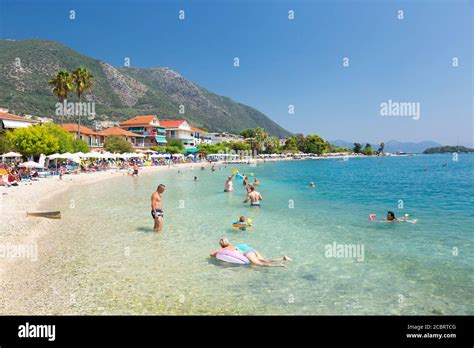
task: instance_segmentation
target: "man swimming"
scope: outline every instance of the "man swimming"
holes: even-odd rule
[[[156,232],[161,232],[163,225],[163,219],[164,215],[162,203],[162,194],[165,190],[165,184],[161,184],[157,186],[157,190],[152,194],[151,199],[151,214],[154,220],[154,226],[153,230]]]
[[[259,207],[260,207],[260,201],[264,199],[263,198],[259,192],[255,191],[255,187],[254,187],[251,185],[250,185],[248,190],[249,190],[246,198],[243,202],[243,203],[247,203],[249,199],[250,201],[250,206]]]

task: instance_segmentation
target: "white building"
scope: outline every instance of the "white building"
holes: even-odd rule
[[[224,132],[222,133],[209,133],[209,137],[212,144],[215,144],[223,142],[242,142],[244,141],[244,137],[237,135],[229,133]]]
[[[7,112],[0,112],[0,126],[1,130],[8,130],[6,129],[12,130],[18,128],[23,128],[40,123],[36,121],[11,114]]]

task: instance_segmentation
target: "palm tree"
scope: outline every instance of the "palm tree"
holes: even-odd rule
[[[48,84],[54,87],[52,91],[54,95],[58,97],[59,101],[62,103],[68,97],[68,93],[72,90],[71,76],[68,71],[63,69],[64,70],[57,71],[51,80],[48,81]],[[61,119],[61,123],[64,124],[64,109]]]
[[[384,142],[382,142],[379,147],[378,152],[381,154],[383,154],[385,145]]]
[[[259,152],[264,150],[265,149],[265,145],[267,141],[268,137],[268,134],[265,129],[261,128],[256,128],[254,133],[254,137],[256,144],[256,148]]]
[[[79,99],[79,103],[81,102],[81,98],[83,94],[87,91],[92,89],[93,85],[93,81],[94,77],[88,70],[83,67],[80,67],[73,71],[71,76],[75,91]],[[78,119],[78,136],[80,139],[80,130],[81,116],[79,112]]]
[[[278,137],[273,136],[269,136],[266,141],[266,145],[265,145],[268,150],[273,153],[279,150],[280,146],[280,141]]]

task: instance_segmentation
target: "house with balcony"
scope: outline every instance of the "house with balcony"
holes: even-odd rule
[[[87,143],[88,146],[93,147],[102,147],[105,140],[105,135],[102,134],[87,127],[73,123],[68,123],[66,124],[62,124],[61,127],[71,134],[76,138],[80,139]]]
[[[119,123],[119,127],[124,130],[135,134],[140,136],[136,140],[137,147],[165,146],[167,144],[166,135],[166,129],[155,115],[146,115],[144,116],[137,116],[133,118]]]
[[[166,128],[166,137],[169,139],[177,139],[181,141],[184,147],[187,152],[193,152],[197,151],[196,145],[198,144],[194,135],[195,133],[187,120],[163,120],[160,124]]]
[[[191,127],[192,132],[192,136],[194,137],[196,146],[197,145],[200,144],[211,144],[211,138],[208,132],[207,132],[196,127]]]

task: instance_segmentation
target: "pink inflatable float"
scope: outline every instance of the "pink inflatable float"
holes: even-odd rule
[[[216,257],[218,259],[222,261],[234,264],[249,264],[250,262],[247,257],[246,257],[238,252],[229,250],[221,250],[217,252]]]

